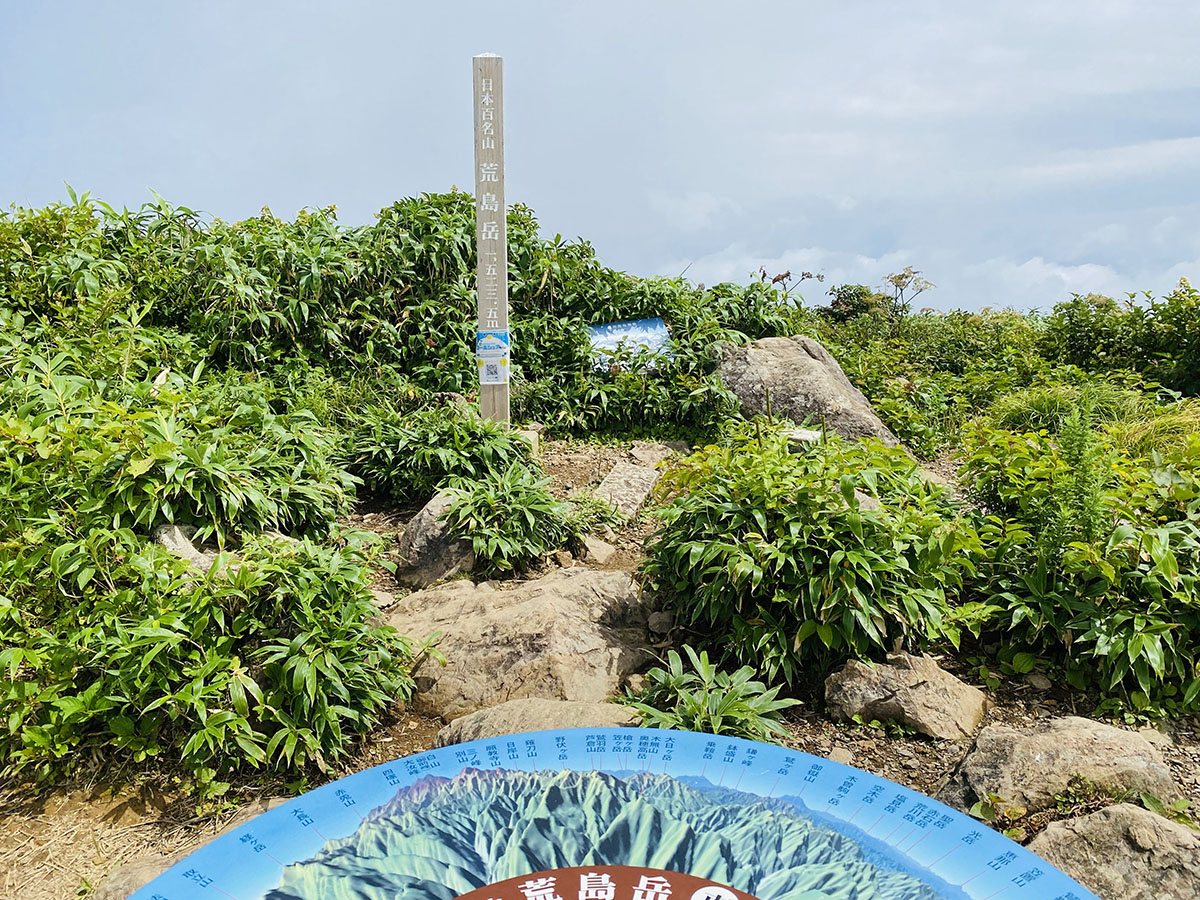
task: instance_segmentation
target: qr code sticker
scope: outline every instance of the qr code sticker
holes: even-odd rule
[[[507,360],[496,360],[492,361],[480,360],[480,383],[486,385],[498,385],[507,383],[508,377]]]

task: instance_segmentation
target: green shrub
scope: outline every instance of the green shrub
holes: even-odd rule
[[[876,316],[884,320],[895,318],[899,311],[894,300],[890,295],[874,291],[866,285],[856,284],[845,284],[831,287],[827,293],[832,299],[827,307],[820,311],[833,322],[842,323],[866,315]]]
[[[166,755],[194,776],[206,793],[219,791],[216,775],[264,764],[288,768],[337,759],[392,699],[408,692],[408,643],[390,629],[373,626],[365,548],[355,542],[343,547],[263,538],[260,532],[277,529],[326,541],[353,492],[353,479],[332,461],[333,441],[310,413],[273,413],[267,383],[250,376],[186,377],[156,367],[155,343],[127,335],[123,347],[112,336],[93,342],[101,354],[86,356],[87,334],[32,331],[0,338],[7,379],[0,388],[0,775],[35,774],[46,779],[75,768]],[[177,523],[236,551],[238,563],[203,577],[148,539],[157,525]],[[26,342],[31,336],[54,354]]]
[[[693,670],[685,672],[681,656],[674,650],[669,650],[666,668],[656,667],[647,672],[644,691],[627,696],[620,701],[638,711],[644,726],[728,735],[761,741],[769,741],[789,734],[781,722],[782,711],[799,703],[793,699],[776,699],[779,687],[767,688],[762,682],[754,680],[755,670],[746,665],[731,674],[721,671],[709,661],[707,652],[684,646]]]
[[[1038,320],[1016,313],[985,310],[978,313],[928,311],[896,318],[865,314],[836,325],[820,319],[797,319],[797,329],[822,341],[839,362],[849,379],[870,398],[884,422],[917,454],[930,457],[948,444],[957,443],[959,428],[996,399],[1037,379],[1049,364],[1037,353]]]
[[[1057,305],[1047,319],[1042,350],[1049,358],[1070,363],[1090,371],[1135,370],[1150,380],[1191,396],[1200,395],[1200,293],[1184,278],[1174,290],[1164,298],[1155,298],[1148,294],[1130,295],[1128,301],[1120,303],[1102,295],[1073,296],[1071,300]]]
[[[538,477],[525,466],[516,464],[499,474],[493,472],[479,478],[451,478],[446,489],[454,500],[443,516],[451,532],[471,541],[478,570],[489,574],[523,569],[552,551],[582,540],[580,534],[572,530],[569,504],[554,499],[546,489],[551,479]]]
[[[1045,553],[1045,541],[1016,522],[992,519],[980,528],[984,549],[978,559],[979,586],[990,601],[986,623],[976,631],[997,636],[1009,646],[1026,647],[1065,666],[1070,683],[1079,688],[1097,686],[1108,698],[1103,706],[1148,711],[1194,712],[1200,692],[1200,594],[1196,574],[1200,569],[1200,531],[1192,521],[1139,529],[1127,523],[1115,524],[1093,541],[1075,541],[1059,548],[1052,558]]]
[[[970,589],[986,601],[963,609],[972,631],[1062,664],[1075,687],[1096,686],[1106,695],[1105,706],[1157,712],[1193,710],[1200,695],[1200,516],[1200,438],[1166,456],[1140,461],[1104,443],[1088,426],[1086,415],[1077,411],[1065,420],[1057,440],[1043,432],[1020,435],[983,429],[968,431],[969,451],[962,469],[974,496],[994,515],[979,524],[981,542]]]
[[[175,375],[158,383],[135,385],[109,400],[105,382],[82,375],[63,353],[50,359],[31,353],[12,357],[16,371],[0,398],[0,533],[19,528],[22,520],[52,517],[67,534],[86,534],[90,528],[133,529],[145,534],[164,522],[196,527],[201,539],[214,536],[223,543],[239,533],[276,529],[303,534],[322,534],[347,506],[354,480],[331,461],[334,448],[311,415],[275,415],[258,392],[228,385],[216,390],[201,389]]]
[[[335,762],[393,699],[409,695],[410,645],[390,628],[375,625],[363,548],[354,542],[340,549],[268,539],[248,540],[225,574],[199,578],[181,561],[123,529],[87,534],[86,543],[106,552],[107,563],[90,577],[62,578],[62,545],[53,546],[54,528],[45,525],[0,545],[0,756],[3,775],[31,772],[42,778],[110,760],[141,761],[148,756],[169,755],[214,791],[214,776],[264,764],[284,768]]]
[[[755,665],[769,678],[795,683],[850,656],[881,655],[897,639],[918,643],[941,634],[948,590],[954,591],[962,577],[963,547],[970,537],[943,505],[942,492],[921,477],[911,456],[873,443],[847,445],[833,438],[798,454],[790,452],[785,432],[758,424],[734,433],[728,446],[714,446],[698,451],[664,477],[665,490],[678,492],[662,512],[662,524],[649,543],[645,574],[660,599],[678,612],[678,620],[697,627],[736,660]],[[881,501],[881,509],[870,511],[862,508],[856,488]]]
[[[530,446],[505,425],[482,419],[473,411],[453,406],[425,409],[404,415],[378,409],[364,410],[361,424],[350,434],[347,466],[371,488],[404,503],[426,503],[449,478],[482,478],[489,473],[503,472],[529,460]]]

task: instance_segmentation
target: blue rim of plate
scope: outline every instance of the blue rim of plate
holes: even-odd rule
[[[350,775],[299,796],[205,845],[130,896],[130,900],[319,900],[335,876],[394,885],[351,896],[446,900],[495,881],[547,869],[592,865],[644,865],[712,879],[765,900],[802,898],[806,878],[821,872],[832,897],[849,888],[833,877],[875,879],[890,885],[892,900],[1098,900],[1094,894],[1036,855],[979,822],[912,789],[850,766],[775,745],[709,734],[641,728],[586,728],[522,733],[467,742],[404,757]],[[612,825],[604,819],[620,818],[630,846],[599,835]],[[769,833],[779,836],[779,848],[751,845]],[[654,865],[650,856],[674,853],[672,865]],[[800,859],[789,843],[804,847],[813,859]],[[445,856],[447,875],[438,876],[436,859]],[[572,822],[573,835],[555,822],[561,817]],[[505,841],[488,845],[486,828]],[[504,858],[472,862],[478,852]],[[714,863],[717,845],[730,860]],[[436,842],[451,831],[456,835],[443,847]],[[395,858],[377,853],[384,842]],[[474,847],[460,834],[473,830]],[[492,863],[509,869],[488,872]]]

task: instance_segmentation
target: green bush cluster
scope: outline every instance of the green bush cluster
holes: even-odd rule
[[[1131,370],[1143,373],[1150,380],[1191,396],[1200,395],[1200,292],[1185,279],[1181,279],[1176,289],[1164,297],[1156,298],[1149,294],[1131,295],[1123,303],[1098,294],[1074,295],[1071,300],[1056,305],[1046,321],[1042,343],[1043,353],[1050,359],[1072,364],[1091,371]]]
[[[185,376],[157,365],[137,331],[105,356],[86,332],[67,327],[32,344],[19,332],[7,332],[0,349],[7,377],[0,394],[0,771],[49,777],[83,764],[170,754],[210,792],[220,790],[217,776],[258,765],[289,767],[337,760],[392,700],[409,693],[410,643],[391,629],[372,624],[367,549],[352,536],[337,539],[333,521],[348,507],[355,480],[335,462],[337,442],[308,411],[274,412],[262,384],[252,379]],[[212,571],[200,573],[150,540],[156,527],[175,524],[226,550]]]
[[[117,211],[84,195],[65,205],[0,213],[0,296],[8,307],[32,321],[63,324],[88,303],[102,310],[97,321],[135,309],[139,328],[149,334],[186,337],[209,366],[243,369],[306,385],[308,368],[386,385],[390,396],[409,392],[472,391],[475,379],[474,201],[467,193],[449,193],[405,199],[381,210],[373,225],[349,228],[338,225],[333,208],[305,211],[289,222],[268,212],[242,222],[206,221],[195,211],[158,199],[136,211]],[[508,218],[515,413],[543,420],[562,431],[709,431],[736,410],[736,402],[714,376],[717,342],[791,332],[794,307],[766,278],[743,287],[726,283],[703,291],[679,279],[641,279],[601,266],[587,242],[542,239],[530,210],[516,205]],[[590,349],[587,325],[646,316],[664,316],[675,335],[669,353],[645,362],[619,356],[598,367]]]
[[[31,771],[41,779],[78,768],[169,754],[210,793],[221,788],[215,777],[262,764],[284,768],[312,763],[323,767],[344,755],[352,737],[366,730],[389,703],[410,693],[410,643],[387,627],[371,624],[374,609],[367,586],[365,551],[353,542],[339,549],[269,538],[248,538],[223,573],[196,574],[183,562],[126,529],[89,532],[85,549],[108,561],[97,568],[66,572],[71,560],[48,532],[37,531],[0,543],[0,647],[0,755],[6,775]]]
[[[471,408],[452,406],[420,409],[405,415],[374,408],[366,411],[359,426],[349,433],[346,448],[348,467],[373,490],[387,494],[399,502],[425,504],[446,481],[453,478],[480,478],[491,473],[504,472],[530,460],[530,445],[502,424],[482,419]]]
[[[963,531],[946,511],[942,490],[925,480],[908,454],[875,443],[847,444],[833,437],[795,453],[784,429],[762,422],[734,430],[725,445],[704,447],[663,477],[667,489],[678,493],[662,512],[662,524],[649,545],[645,573],[662,600],[742,663],[755,665],[768,678],[794,684],[850,656],[868,656],[890,648],[897,639],[917,645],[942,633],[949,597],[964,577]]]
[[[568,503],[554,499],[548,491],[549,479],[540,477],[524,465],[512,465],[506,469],[494,471],[486,478],[451,478],[446,489],[453,499],[444,517],[450,530],[471,540],[478,570],[486,574],[523,569],[553,550],[582,543],[583,535],[577,528]]]
[[[734,429],[726,444],[702,449],[665,476],[665,489],[675,493],[650,544],[644,574],[658,597],[727,657],[794,686],[811,680],[848,657],[879,658],[899,640],[917,647],[936,640],[998,645],[1000,657],[1027,672],[1038,659],[1061,670],[1074,687],[1099,691],[1104,709],[1135,714],[1183,713],[1200,707],[1200,434],[1165,451],[1137,457],[1099,428],[1087,397],[1057,424],[1056,433],[1006,431],[981,421],[967,426],[961,476],[972,503],[957,506],[924,480],[904,452],[830,439],[801,451],[789,446],[781,429],[764,422]],[[879,501],[879,509],[865,509],[863,496]]]
[[[976,632],[999,636],[1005,643],[1062,664],[1075,687],[1099,687],[1113,706],[1181,712],[1196,708],[1200,681],[1200,434],[1168,453],[1136,458],[1096,429],[1087,403],[1064,419],[1056,437],[1044,432],[1018,433],[979,427],[969,430],[962,474],[972,494],[990,516],[980,522],[981,546],[975,590],[984,603],[972,609]]]
[[[1015,313],[984,310],[977,313],[923,311],[917,314],[896,316],[867,313],[833,324],[824,316],[797,317],[798,329],[822,341],[839,362],[849,378],[872,402],[881,418],[917,455],[928,458],[957,442],[961,427],[998,398],[1031,384],[1051,366],[1037,351],[1040,328],[1036,319]]]

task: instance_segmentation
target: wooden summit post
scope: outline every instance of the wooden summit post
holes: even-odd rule
[[[504,188],[504,164],[502,82],[502,58],[491,52],[473,57],[475,191],[477,227],[477,293],[478,325],[476,347],[480,387],[480,412],[483,418],[510,423],[510,400],[509,385],[510,351],[508,312],[506,211]]]

